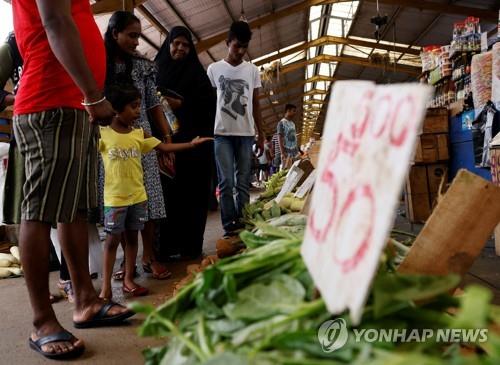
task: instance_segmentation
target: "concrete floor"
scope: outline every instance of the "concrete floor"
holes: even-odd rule
[[[94,365],[109,365],[118,364],[123,365],[140,364],[144,363],[141,352],[145,347],[161,345],[162,341],[149,338],[141,338],[137,336],[136,332],[144,317],[137,315],[132,318],[129,325],[112,328],[89,329],[81,330],[72,328],[72,305],[64,300],[53,305],[61,324],[76,336],[85,341],[86,350],[83,356],[71,363]],[[16,365],[54,364],[54,362],[45,359],[28,348],[27,342],[30,332],[31,312],[25,283],[23,278],[0,280],[0,314],[2,319],[0,341],[0,365]],[[186,275],[186,265],[197,262],[189,262],[169,264],[168,268],[173,274],[171,278],[164,281],[160,281],[141,275],[137,282],[149,288],[152,294],[139,300],[158,305],[164,302],[172,293],[174,284]],[[223,233],[221,225],[219,212],[210,212],[205,235],[204,253],[208,255],[215,254],[215,242]],[[121,303],[126,301],[121,291],[120,283],[115,282],[113,292],[114,300]],[[57,293],[58,272],[51,272],[50,279],[52,292]],[[95,280],[95,286],[98,287],[100,280]]]
[[[105,365],[120,364],[143,364],[143,358],[140,351],[148,346],[160,345],[162,341],[149,338],[141,338],[136,335],[137,326],[141,324],[143,317],[137,315],[131,320],[129,325],[115,328],[108,328],[81,330],[73,329],[71,321],[72,307],[68,302],[62,301],[54,305],[55,310],[62,324],[77,336],[85,341],[87,349],[84,355],[79,359],[72,362],[79,364]],[[27,345],[27,339],[31,329],[30,325],[31,315],[24,278],[0,280],[0,311],[2,318],[0,344],[0,364],[41,364],[52,363],[29,349]],[[494,291],[496,304],[500,304],[500,272],[498,268],[499,260],[490,241],[487,245],[467,276],[464,280],[464,284],[477,283],[487,286]],[[169,264],[169,268],[173,273],[172,279],[164,281],[158,281],[148,278],[143,275],[137,281],[151,289],[152,294],[142,299],[155,305],[162,303],[172,294],[174,284],[185,276],[185,268],[188,263]],[[222,233],[219,212],[212,212],[208,218],[204,250],[206,254],[215,254],[215,243]],[[421,229],[421,225],[409,225],[404,217],[400,214],[396,220],[396,227],[403,230],[417,232]],[[118,282],[114,290],[114,298],[119,302],[125,302]],[[53,292],[56,292],[58,273],[53,271],[50,278]]]

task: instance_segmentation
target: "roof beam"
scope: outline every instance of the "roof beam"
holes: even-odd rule
[[[143,34],[141,34],[140,37],[153,48],[157,51],[158,51],[160,47],[153,42],[150,38]]]
[[[312,47],[317,47],[321,46],[339,44],[355,46],[367,47],[384,50],[410,54],[415,55],[419,55],[421,51],[407,47],[395,46],[377,43],[375,40],[362,40],[350,38],[345,38],[333,36],[324,36],[309,42],[306,42],[300,45],[274,55],[265,58],[255,62],[255,65],[260,66],[289,55],[302,51],[304,51]]]
[[[146,2],[148,0],[100,0],[90,6],[94,14],[100,14],[113,12],[117,10],[121,10],[125,7],[126,10],[130,11],[134,8]]]
[[[416,8],[420,10],[427,10],[440,13],[461,15],[464,16],[473,16],[481,18],[481,20],[488,20],[496,23],[498,20],[498,13],[489,9],[483,9],[472,7],[467,7],[458,5],[438,3],[425,0],[378,0],[380,4],[385,4],[405,7]],[[377,0],[364,0],[367,2],[376,3]]]
[[[273,95],[278,95],[284,91],[307,84],[308,83],[322,81],[327,81],[332,82],[338,79],[326,76],[317,75],[307,79],[298,81],[278,88],[274,90],[271,91],[273,91]],[[261,93],[258,98],[261,99],[265,98],[269,95],[264,94],[266,93]]]
[[[299,61],[285,66],[280,70],[280,74],[291,72],[311,64],[319,63],[340,62],[349,63],[362,66],[376,68],[386,69],[390,71],[393,70],[397,72],[405,73],[416,76],[420,75],[421,69],[417,67],[391,63],[385,65],[371,62],[367,59],[359,57],[347,56],[341,56],[321,55],[311,59]]]
[[[304,92],[304,96],[317,95],[323,94],[327,94],[327,91],[325,90],[315,89],[313,89],[309,91],[305,93]]]
[[[333,3],[344,2],[347,0],[305,0],[277,11],[269,13],[257,19],[248,22],[250,28],[257,28],[277,20],[284,18],[288,16],[305,10],[312,6],[328,4]],[[226,39],[227,32],[222,32],[218,34],[200,41],[196,45],[197,51],[201,52],[211,48]]]
[[[138,11],[142,16],[147,19],[150,24],[158,31],[166,36],[168,36],[169,33],[165,26],[159,22],[153,14],[143,5],[136,6]]]

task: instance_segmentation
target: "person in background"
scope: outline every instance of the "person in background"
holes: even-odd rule
[[[161,226],[159,256],[160,260],[169,260],[174,258],[189,259],[201,257],[208,210],[214,161],[213,143],[207,143],[195,149],[177,152],[175,158],[175,177],[162,176],[162,182],[167,214],[166,224]],[[175,143],[187,143],[197,136],[213,136],[216,103],[215,94],[205,70],[200,62],[189,30],[181,26],[176,26],[170,30],[169,36],[163,44],[155,59],[158,70],[157,84],[159,90],[166,98],[179,122],[179,128],[171,139]],[[189,229],[186,229],[186,222],[189,222]]]
[[[4,188],[3,222],[7,224],[19,224],[21,215],[22,188],[24,181],[24,162],[16,144],[15,138],[11,137],[9,149],[8,164]],[[14,32],[10,32],[5,43],[0,46],[0,111],[14,104],[15,98],[15,93],[17,89],[22,71],[23,61],[19,53],[15,37]],[[7,92],[4,88],[10,78],[14,87],[13,93]]]
[[[215,121],[215,155],[217,166],[220,194],[221,218],[226,237],[233,236],[244,226],[240,221],[244,205],[249,202],[249,192],[251,180],[252,147],[256,131],[258,135],[258,142],[259,154],[263,153],[265,137],[261,127],[261,118],[258,97],[258,90],[261,86],[260,74],[256,66],[243,60],[248,48],[252,33],[248,24],[242,21],[237,21],[231,25],[226,42],[228,49],[226,58],[210,65],[207,72],[212,85],[217,91],[217,105]],[[236,188],[236,205],[233,193]]]
[[[286,104],[285,109],[285,114],[283,119],[278,123],[277,128],[277,132],[279,140],[279,144],[281,153],[282,164],[283,168],[290,168],[293,162],[299,154],[299,150],[297,140],[296,129],[295,124],[293,120],[295,116],[297,109],[296,105],[290,104]]]
[[[256,178],[256,182],[258,187],[262,187],[264,182],[268,180],[269,176],[270,162],[272,161],[271,157],[269,139],[270,141],[270,137],[267,137],[264,146],[264,152],[259,157],[259,153],[256,143],[254,146],[254,153],[257,159]]]
[[[280,170],[281,160],[281,154],[279,141],[279,137],[278,133],[274,133],[271,140],[271,145],[272,165],[272,169],[271,174],[273,174],[279,171]]]
[[[15,99],[13,126],[15,137],[24,160],[26,177],[19,238],[21,260],[34,317],[33,330],[28,341],[31,348],[47,358],[56,359],[78,357],[84,352],[84,343],[62,327],[56,317],[49,299],[48,270],[51,225],[57,224],[62,239],[61,243],[71,276],[75,297],[73,325],[78,328],[120,324],[135,313],[113,302],[105,303],[99,299],[92,283],[88,268],[87,210],[96,206],[97,138],[98,134],[96,123],[109,123],[113,115],[112,107],[102,95],[105,75],[105,52],[100,34],[87,0],[17,0],[12,2],[16,39],[24,65],[22,80]],[[68,160],[70,154],[74,159]]]
[[[147,198],[144,182],[141,160],[141,155],[146,154],[154,149],[166,153],[190,149],[213,138],[201,138],[197,136],[187,143],[163,143],[156,138],[149,135],[140,128],[132,127],[141,115],[141,94],[133,85],[116,85],[108,88],[106,92],[107,97],[116,112],[109,127],[100,127],[100,133],[99,150],[102,156],[105,174],[104,197],[105,230],[107,234],[104,253],[103,282],[100,297],[107,301],[112,300],[111,276],[116,257],[116,252],[123,232],[126,236],[125,251],[126,262],[125,275],[123,282],[123,292],[130,294],[134,297],[148,295],[148,289],[134,283],[134,268],[137,256],[138,242],[138,231],[143,228],[147,215]]]
[[[138,55],[136,50],[139,43],[139,37],[141,33],[141,25],[139,19],[132,13],[125,11],[116,11],[111,17],[104,37],[107,56],[106,87],[111,87],[117,84],[126,83],[133,84],[141,93],[141,116],[137,121],[136,127],[139,127],[152,136],[153,127],[164,142],[171,143],[171,132],[158,96],[156,92],[156,69],[154,63]],[[147,220],[141,232],[143,244],[142,265],[145,272],[152,274],[153,278],[161,280],[169,278],[171,274],[166,267],[157,261],[153,249],[156,232],[156,221],[166,218],[166,213],[159,168],[158,159],[155,154],[151,153],[142,156],[142,162],[144,173],[144,179],[148,200]],[[114,277],[118,279],[123,279],[124,273],[122,269]],[[101,188],[103,185],[102,168],[99,178]]]

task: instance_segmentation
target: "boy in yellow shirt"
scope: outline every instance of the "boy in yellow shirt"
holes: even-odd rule
[[[147,197],[144,185],[141,155],[156,149],[166,153],[190,149],[213,138],[197,137],[189,143],[163,143],[159,140],[146,134],[142,129],[133,127],[135,121],[140,117],[141,94],[133,85],[120,85],[110,88],[105,95],[117,113],[109,126],[100,128],[101,138],[99,144],[99,150],[102,156],[105,174],[104,191],[104,220],[105,230],[107,234],[104,253],[103,282],[100,297],[111,300],[112,295],[111,284],[112,270],[115,262],[117,248],[120,242],[122,233],[126,234],[125,257],[125,274],[123,284],[123,291],[134,296],[140,296],[148,294],[148,289],[134,283],[133,278],[138,246],[138,231],[142,229],[147,217]]]

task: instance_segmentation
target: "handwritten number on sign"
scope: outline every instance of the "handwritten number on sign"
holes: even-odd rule
[[[393,147],[398,148],[402,147],[406,142],[410,128],[416,121],[416,115],[417,107],[415,99],[409,94],[399,98],[388,93],[381,95],[374,100],[374,94],[371,90],[362,96],[358,109],[360,117],[354,118],[353,122],[337,135],[336,142],[330,148],[324,170],[319,178],[318,184],[322,184],[329,196],[322,196],[321,200],[330,202],[322,212],[325,216],[318,217],[315,208],[310,213],[309,228],[317,244],[321,245],[327,243],[330,237],[336,241],[343,219],[356,204],[368,204],[367,222],[360,234],[359,242],[332,242],[336,245],[348,244],[355,248],[352,255],[343,258],[336,256],[332,259],[341,266],[344,272],[354,270],[365,256],[371,241],[376,215],[376,200],[371,184],[366,184],[354,188],[339,202],[339,186],[342,180],[336,173],[337,163],[340,155],[344,155],[348,160],[355,161],[358,157],[360,148],[363,143],[371,143],[375,140],[384,139]]]

